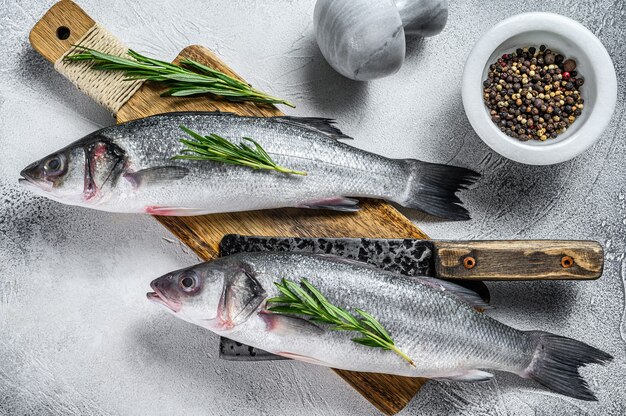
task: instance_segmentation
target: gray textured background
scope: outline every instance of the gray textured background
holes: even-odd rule
[[[351,82],[335,74],[319,55],[312,34],[313,1],[106,1],[82,0],[82,7],[136,50],[170,60],[185,45],[196,43],[208,46],[254,85],[299,104],[290,114],[334,117],[359,147],[393,157],[413,157],[474,167],[485,174],[478,187],[463,196],[475,219],[464,223],[441,222],[410,212],[406,213],[433,238],[545,238],[596,239],[606,247],[605,276],[594,282],[491,283],[495,317],[520,329],[543,329],[583,340],[616,355],[610,366],[583,370],[599,398],[599,403],[585,403],[555,395],[513,375],[501,374],[487,384],[429,383],[402,414],[488,414],[507,415],[562,414],[622,414],[626,411],[624,302],[626,209],[624,109],[626,54],[624,0],[451,1],[449,25],[439,37],[409,43],[406,63],[397,75],[368,84]],[[144,299],[150,279],[197,260],[150,217],[114,215],[61,205],[28,194],[17,186],[18,171],[28,163],[114,120],[106,112],[75,90],[29,47],[27,33],[53,1],[1,0],[0,7],[0,204],[0,414],[94,414],[312,415],[377,414],[373,408],[327,369],[299,363],[238,364],[217,360],[216,336],[166,314]],[[460,93],[462,66],[471,46],[488,27],[515,13],[536,10],[554,11],[581,21],[602,40],[613,58],[619,79],[618,104],[612,123],[597,145],[577,159],[552,167],[523,166],[501,158],[480,142],[464,116]]]

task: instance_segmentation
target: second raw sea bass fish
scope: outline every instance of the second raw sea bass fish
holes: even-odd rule
[[[458,285],[438,279],[398,275],[355,261],[332,256],[296,253],[240,253],[166,274],[152,282],[148,299],[164,306],[177,317],[239,342],[285,357],[340,369],[462,381],[479,381],[491,378],[490,370],[505,371],[536,380],[553,391],[583,400],[595,400],[595,396],[579,373],[578,368],[590,363],[604,363],[613,359],[610,355],[576,340],[540,331],[520,331],[503,324],[476,310],[487,306],[476,294]],[[342,307],[365,310],[377,319],[393,338],[397,348],[413,360],[415,368],[393,352],[352,342],[356,332],[329,330],[327,326],[291,315],[276,314],[267,310],[267,299],[280,295],[274,284],[284,278],[292,280],[306,279],[334,304]]]
[[[245,117],[224,113],[174,113],[154,116],[99,130],[30,165],[22,171],[20,182],[37,193],[63,203],[114,212],[145,213],[160,215],[190,215],[288,207],[321,208],[349,211],[358,210],[358,201],[347,197],[369,197],[387,200],[437,216],[457,220],[470,218],[455,192],[467,187],[478,178],[478,174],[468,169],[407,159],[389,159],[343,143],[338,140],[346,137],[326,119],[286,117]],[[179,139],[186,137],[180,126],[184,126],[202,135],[216,134],[238,144],[245,136],[256,140],[278,165],[305,172],[307,176],[294,175],[202,160],[171,160],[184,148]]]

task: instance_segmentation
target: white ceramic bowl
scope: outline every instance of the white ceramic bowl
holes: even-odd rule
[[[563,16],[550,13],[527,13],[514,16],[502,21],[492,28],[479,40],[470,53],[464,68],[462,91],[463,104],[470,123],[481,139],[495,151],[508,158],[525,164],[544,165],[559,163],[575,157],[590,147],[600,136],[609,123],[615,107],[617,95],[617,84],[615,70],[609,54],[597,37],[579,23]],[[544,141],[532,140],[524,142],[504,134],[492,121],[482,97],[483,82],[487,77],[488,69],[502,54],[512,52],[519,48],[534,46],[538,48],[542,43],[552,50],[576,61],[578,74],[586,80],[580,91],[585,103],[581,116],[563,133],[556,138]]]

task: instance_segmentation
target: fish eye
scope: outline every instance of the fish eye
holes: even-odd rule
[[[55,175],[63,172],[65,165],[65,156],[58,154],[47,159],[44,164],[44,169],[47,174],[51,175]]]
[[[186,273],[179,278],[179,284],[182,289],[187,292],[193,291],[196,288],[197,284],[197,280],[194,274]]]

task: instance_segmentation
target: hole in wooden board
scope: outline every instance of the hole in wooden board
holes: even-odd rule
[[[59,40],[64,40],[68,39],[71,33],[70,29],[68,27],[64,26],[59,26],[56,31],[56,35]]]
[[[466,269],[471,269],[475,267],[476,265],[476,261],[473,257],[469,256],[467,257],[465,257],[463,261],[463,264]]]

